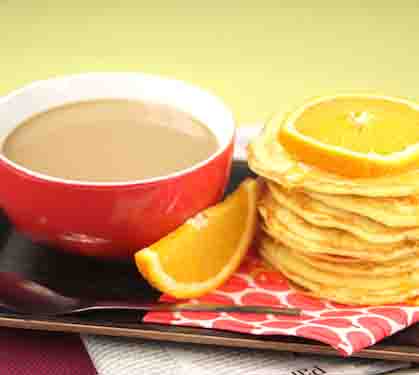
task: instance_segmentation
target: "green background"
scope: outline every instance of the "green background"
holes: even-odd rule
[[[62,74],[86,71],[140,71],[170,76],[191,82],[217,93],[231,106],[239,122],[250,123],[264,120],[271,112],[286,109],[314,96],[351,91],[374,92],[417,99],[419,91],[419,6],[417,1],[323,1],[319,0],[293,1],[184,0],[88,1],[0,0],[0,95],[31,81]]]

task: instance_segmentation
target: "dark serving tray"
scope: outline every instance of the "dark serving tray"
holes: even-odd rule
[[[140,296],[156,300],[160,294],[154,290],[141,278],[133,264],[104,261],[66,254],[33,243],[15,231],[4,216],[0,216],[0,271],[13,271],[46,284],[56,290],[76,296],[90,296],[112,298],[119,298]],[[18,315],[0,309],[0,326],[17,328],[121,336],[212,345],[216,345],[331,355],[339,354],[329,346],[313,341],[298,338],[279,336],[268,336],[264,337],[198,328],[191,328],[142,323],[142,314],[130,312],[92,312],[69,316],[62,316],[54,318],[40,318]],[[360,357],[419,362],[419,324],[354,355]],[[229,192],[250,172],[244,163],[236,162],[233,167]]]

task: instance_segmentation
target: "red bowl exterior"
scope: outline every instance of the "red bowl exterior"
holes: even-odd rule
[[[127,258],[138,250],[147,246],[166,235],[198,212],[214,204],[221,198],[228,181],[231,166],[234,141],[222,153],[204,165],[181,175],[149,183],[139,183],[130,185],[106,186],[80,185],[46,180],[20,171],[0,160],[0,205],[16,228],[36,242],[46,243],[54,247],[85,255],[118,258]]]

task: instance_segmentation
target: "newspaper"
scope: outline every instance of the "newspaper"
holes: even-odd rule
[[[264,351],[260,350],[218,347],[194,344],[186,344],[148,341],[133,339],[98,336],[83,336],[83,341],[100,375],[214,375],[357,375],[368,375],[383,374],[396,370],[410,367],[410,364],[406,363],[364,359],[329,357],[297,354],[286,352]]]

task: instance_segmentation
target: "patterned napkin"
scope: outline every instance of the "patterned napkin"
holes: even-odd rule
[[[266,267],[254,254],[250,254],[240,268],[224,285],[214,292],[199,299],[194,299],[190,302],[199,302],[248,305],[288,306],[303,309],[303,315],[299,317],[280,316],[268,314],[220,313],[208,313],[190,312],[174,313],[158,312],[148,313],[144,318],[144,322],[186,326],[194,326],[261,335],[284,335],[295,336],[317,340],[330,345],[339,351],[343,356],[348,356],[381,340],[419,321],[419,308],[405,305],[393,305],[369,307],[355,307],[338,304],[308,296],[291,288],[284,276]],[[163,295],[162,300],[167,301],[172,299]]]

